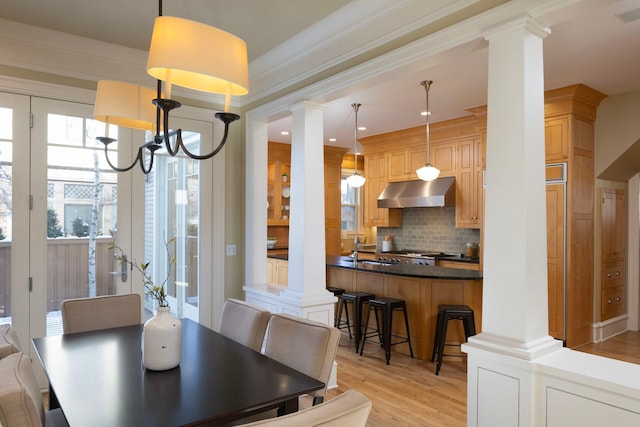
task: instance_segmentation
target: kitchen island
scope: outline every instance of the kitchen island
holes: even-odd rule
[[[474,310],[477,333],[481,331],[482,307],[482,272],[469,270],[421,265],[397,264],[386,264],[369,261],[360,261],[354,265],[352,258],[342,256],[329,256],[327,260],[327,286],[339,287],[348,291],[359,291],[370,292],[378,296],[385,296],[406,300],[414,357],[430,361],[435,330],[438,304],[465,304]],[[461,342],[465,340],[461,322],[450,322],[447,338],[448,342]],[[404,325],[398,312],[398,317],[394,318],[394,334],[404,335]],[[409,354],[407,344],[393,346],[393,350]],[[447,348],[447,353],[456,353],[455,347]],[[375,318],[370,321],[375,326]]]

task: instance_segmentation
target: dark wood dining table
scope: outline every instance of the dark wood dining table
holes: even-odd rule
[[[323,388],[323,383],[265,356],[189,319],[182,319],[183,329],[181,365],[168,371],[151,371],[143,368],[141,346],[142,325],[73,334],[35,338],[33,343],[50,383],[51,407],[60,407],[71,427],[95,427],[220,425],[265,409],[280,407],[281,414],[298,411],[298,396]]]

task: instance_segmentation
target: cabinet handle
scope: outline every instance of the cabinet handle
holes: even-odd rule
[[[611,272],[608,272],[607,274],[607,278],[611,278],[612,276]]]
[[[620,274],[620,271],[616,271],[616,276],[620,276],[621,272]]]
[[[612,302],[612,299],[609,299],[607,300],[608,304],[612,304],[613,300]]]
[[[619,298],[618,296],[616,299],[616,302],[620,302],[621,300],[620,296]]]

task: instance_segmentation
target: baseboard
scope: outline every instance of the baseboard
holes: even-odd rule
[[[598,322],[593,325],[593,342],[600,342],[627,331],[627,322],[628,316],[625,314],[602,322]]]

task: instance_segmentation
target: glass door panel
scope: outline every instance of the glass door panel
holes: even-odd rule
[[[108,167],[104,155],[104,147],[94,139],[105,132],[104,124],[92,119],[93,107],[89,105],[34,98],[32,104],[34,115],[33,143],[36,148],[31,164],[39,165],[32,170],[40,170],[39,164],[45,163],[44,172],[32,173],[32,193],[36,202],[32,215],[37,216],[32,232],[32,241],[45,245],[45,249],[40,251],[46,264],[46,275],[38,285],[44,287],[46,322],[46,335],[62,334],[60,304],[65,299],[118,294],[116,275],[112,273],[120,270],[112,252],[107,248],[117,227],[118,201],[118,174]],[[118,127],[110,126],[109,133],[114,139],[118,137]]]
[[[154,169],[148,176],[145,186],[145,259],[152,259],[151,264],[155,281],[167,280],[168,300],[173,313],[179,317],[186,317],[199,322],[199,316],[202,278],[208,276],[208,270],[200,265],[202,246],[201,242],[203,205],[210,203],[211,195],[203,185],[203,176],[210,172],[212,160],[194,160],[182,154],[171,158],[163,150],[157,153]],[[210,145],[212,132],[211,123],[182,119],[176,119],[174,123],[181,124],[183,141],[191,152],[199,154],[201,145]],[[144,305],[150,312],[155,308],[151,299],[147,297]],[[176,262],[172,265],[167,261],[170,257]],[[210,147],[201,151],[210,151]]]

